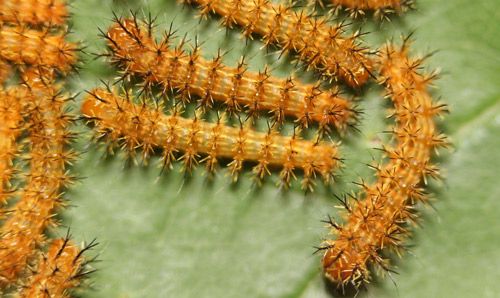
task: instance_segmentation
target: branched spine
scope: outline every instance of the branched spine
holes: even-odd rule
[[[79,49],[77,45],[66,41],[66,32],[51,33],[50,28],[45,28],[42,30],[33,30],[24,25],[10,25],[0,24],[0,59],[6,60],[14,64],[48,68],[54,68],[64,73],[72,71],[77,60],[76,54]]]
[[[45,25],[50,26],[55,25],[59,26],[64,25],[68,16],[68,13],[65,1],[61,0],[3,0],[0,3],[0,21],[4,22],[29,24],[34,25]]]
[[[52,240],[47,253],[40,255],[37,261],[37,269],[25,284],[17,297],[21,298],[40,297],[62,297],[60,298],[70,297],[70,292],[81,284],[83,278],[94,271],[87,268],[88,260],[85,260],[83,256],[84,252],[98,245],[94,240],[82,250],[74,244],[69,237]]]
[[[12,191],[10,188],[10,181],[14,173],[14,169],[13,162],[15,157],[19,155],[18,145],[17,145],[16,141],[21,132],[22,118],[22,106],[15,94],[16,90],[1,90],[0,86],[0,207],[6,203],[7,198],[11,195]]]

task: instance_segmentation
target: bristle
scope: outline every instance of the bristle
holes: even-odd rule
[[[268,133],[257,132],[243,125],[239,128],[227,126],[220,122],[210,123],[203,121],[198,118],[192,119],[181,118],[175,109],[170,116],[164,115],[160,108],[150,108],[146,104],[138,105],[126,100],[130,95],[123,97],[102,89],[98,89],[89,93],[82,106],[83,115],[94,122],[97,136],[107,137],[109,141],[120,144],[133,155],[136,149],[144,149],[142,158],[146,158],[151,148],[163,148],[164,167],[168,167],[175,158],[175,152],[182,152],[181,160],[187,170],[198,162],[198,155],[208,155],[203,161],[212,162],[216,158],[233,158],[233,162],[229,164],[232,174],[236,177],[242,168],[242,162],[247,161],[257,162],[254,171],[257,176],[261,177],[269,173],[269,167],[280,167],[288,173],[298,170],[302,170],[307,181],[320,174],[327,183],[330,179],[333,172],[339,165],[338,149],[335,144],[327,143],[318,143],[302,140],[298,136],[292,137],[279,136],[272,128]],[[286,184],[291,174],[284,175]],[[212,169],[213,165],[207,164],[207,168]]]
[[[182,0],[186,3],[197,3],[202,15],[213,12],[221,16],[223,25],[230,27],[234,24],[240,25],[244,30],[245,35],[257,34],[262,36],[265,44],[275,44],[281,47],[284,52],[295,51],[300,59],[311,67],[321,71],[326,77],[333,78],[341,77],[349,86],[358,87],[362,85],[369,79],[372,65],[368,50],[359,44],[359,40],[356,35],[347,36],[344,31],[345,24],[330,25],[329,20],[323,17],[313,16],[311,12],[294,8],[288,5],[273,4],[271,0],[256,0],[252,1],[234,0]]]
[[[14,158],[19,155],[18,148],[16,141],[21,132],[22,114],[22,106],[13,90],[5,91],[0,89],[0,169],[0,208],[6,203],[6,199],[11,195],[10,182],[14,171],[13,162]]]
[[[66,99],[59,94],[59,90],[48,80],[27,77],[25,86],[20,86],[17,99],[26,102],[28,118],[29,162],[30,167],[29,172],[26,176],[26,184],[20,192],[20,200],[8,210],[8,216],[0,230],[0,261],[0,282],[3,286],[10,285],[16,282],[20,274],[26,271],[28,264],[37,253],[35,249],[45,242],[43,233],[47,227],[55,224],[53,217],[54,211],[62,205],[61,191],[72,181],[66,169],[66,165],[72,161],[74,154],[66,148],[73,134],[67,130],[72,119],[65,111]]]
[[[59,298],[70,297],[71,290],[77,288],[81,283],[82,278],[92,271],[85,271],[86,262],[82,254],[86,250],[96,245],[93,243],[82,250],[75,245],[71,240],[67,238],[62,239],[57,239],[52,241],[46,254],[41,254],[36,262],[36,269],[32,276],[25,282],[20,292],[16,297],[30,298],[34,297]]]
[[[36,25],[44,25],[48,26],[57,25],[59,26],[65,24],[68,14],[65,0],[3,0],[0,3],[0,22],[21,23]]]
[[[384,148],[389,161],[377,169],[377,181],[371,185],[361,183],[362,189],[349,211],[345,214],[346,222],[340,229],[332,228],[332,233],[336,235],[336,240],[327,240],[324,244],[325,250],[323,264],[326,276],[342,285],[349,283],[357,285],[370,279],[368,264],[390,271],[389,262],[380,255],[387,251],[394,251],[399,254],[402,249],[404,241],[409,237],[408,225],[415,221],[417,215],[412,207],[417,202],[426,201],[427,196],[422,186],[426,176],[438,176],[438,168],[430,162],[434,148],[448,144],[443,136],[438,134],[434,118],[439,112],[434,111],[436,106],[427,90],[429,82],[419,72],[420,60],[408,58],[408,48],[406,44],[400,49],[390,45],[380,51],[380,72],[396,111],[394,115],[396,122],[394,130],[396,142],[393,148],[389,147]]]
[[[71,71],[76,63],[78,47],[76,44],[65,41],[66,33],[62,32],[54,33],[47,29],[39,30],[34,30],[22,25],[6,25],[4,24],[0,26],[0,59],[2,59],[18,65],[26,65],[38,67],[54,68],[64,73]]]
[[[344,8],[349,12],[352,17],[364,16],[368,12],[372,12],[375,17],[382,18],[386,18],[390,14],[395,13],[399,14],[403,13],[409,9],[413,8],[413,0],[329,0],[336,8],[340,7]]]
[[[136,73],[144,79],[144,86],[161,83],[165,90],[176,89],[184,102],[192,100],[191,95],[196,95],[200,97],[200,105],[205,108],[211,106],[215,100],[226,104],[229,112],[238,112],[242,107],[246,107],[250,114],[254,115],[259,111],[266,110],[271,112],[278,124],[284,120],[285,115],[295,117],[297,122],[306,127],[312,121],[319,123],[322,128],[336,127],[342,130],[356,122],[356,113],[351,102],[341,97],[336,87],[328,91],[322,90],[316,85],[301,83],[294,79],[281,79],[271,76],[265,71],[258,73],[247,71],[243,61],[235,69],[222,64],[220,55],[211,61],[203,59],[197,46],[191,53],[187,53],[181,48],[169,49],[169,42],[168,38],[157,44],[152,38],[150,30],[146,30],[146,26],[137,26],[136,19],[118,20],[109,30],[107,36],[109,46],[112,51],[113,60],[123,68],[125,74]]]

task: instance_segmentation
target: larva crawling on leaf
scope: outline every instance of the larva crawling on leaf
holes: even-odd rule
[[[198,5],[203,15],[213,12],[221,16],[223,25],[230,27],[237,24],[243,27],[245,35],[257,34],[262,36],[266,45],[275,44],[281,47],[284,52],[293,51],[298,54],[298,58],[306,63],[310,67],[318,70],[330,79],[339,77],[352,87],[358,87],[364,84],[369,78],[371,74],[372,64],[368,49],[360,45],[359,38],[359,31],[349,37],[344,31],[345,24],[329,25],[327,18],[314,16],[309,12],[302,10],[294,10],[293,6],[273,4],[271,0],[254,0],[250,1],[238,0],[183,0],[182,2]]]
[[[83,256],[84,252],[98,245],[93,241],[83,249],[78,248],[68,237],[65,238],[53,240],[50,245],[47,253],[41,254],[36,262],[37,265],[35,271],[24,284],[20,293],[17,297],[21,298],[44,297],[55,297],[62,298],[69,297],[72,290],[78,287],[81,283],[83,278],[93,271],[85,268],[89,261],[85,260]]]
[[[351,13],[352,16],[364,15],[368,11],[374,12],[374,16],[384,17],[387,13],[400,13],[404,12],[413,6],[413,0],[329,0],[333,5],[344,8]]]
[[[3,0],[0,3],[0,22],[21,23],[35,25],[55,25],[59,26],[64,25],[69,13],[66,6],[66,1],[62,0]]]
[[[0,24],[0,59],[5,60],[18,65],[26,65],[38,67],[53,68],[57,69],[62,72],[66,73],[74,69],[74,66],[77,60],[77,52],[79,49],[77,45],[66,41],[66,32],[60,31],[53,34],[50,30],[46,28],[42,30],[34,30],[22,25],[10,25]]]
[[[29,156],[29,172],[26,176],[26,184],[19,192],[20,199],[7,212],[8,216],[0,229],[0,288],[16,284],[20,276],[28,272],[28,265],[38,253],[38,249],[45,241],[44,231],[47,227],[56,225],[53,212],[64,205],[61,195],[64,188],[73,180],[67,170],[67,164],[73,161],[75,154],[67,146],[73,137],[73,133],[69,130],[69,126],[73,119],[65,110],[67,98],[63,97],[50,79],[39,78],[36,71],[25,73],[26,83],[18,87],[16,94],[17,99],[25,102],[29,121],[27,125]]]
[[[409,49],[407,40],[400,49],[390,44],[380,51],[380,72],[388,93],[395,107],[394,116],[396,125],[393,131],[396,142],[393,147],[384,148],[389,161],[385,164],[375,167],[377,179],[375,183],[370,185],[361,182],[362,188],[355,201],[350,202],[344,201],[347,210],[344,224],[338,224],[330,220],[331,232],[336,235],[336,240],[326,240],[320,249],[324,249],[323,265],[326,276],[341,285],[351,283],[357,286],[362,282],[370,279],[368,264],[374,265],[391,272],[389,261],[382,256],[381,252],[394,251],[400,254],[403,249],[403,243],[409,236],[408,224],[417,220],[414,205],[418,202],[425,202],[427,198],[425,190],[426,177],[439,177],[439,168],[431,162],[431,154],[436,148],[448,145],[445,135],[438,133],[434,118],[447,110],[445,105],[434,102],[427,89],[436,74],[422,75],[418,72],[423,60],[408,58]]]
[[[133,73],[140,75],[143,79],[146,86],[153,84],[161,84],[165,90],[176,89],[184,101],[190,101],[193,94],[199,96],[201,101],[201,106],[211,106],[214,100],[225,103],[230,112],[238,112],[245,106],[252,115],[261,110],[266,110],[272,112],[278,124],[282,122],[286,116],[295,117],[302,126],[307,126],[312,121],[319,123],[321,128],[328,130],[332,127],[336,127],[341,131],[355,123],[357,114],[351,102],[341,97],[337,88],[327,91],[321,90],[318,84],[303,84],[294,79],[280,79],[269,75],[266,71],[259,73],[251,72],[246,70],[246,65],[242,62],[235,68],[229,67],[223,64],[220,55],[211,61],[202,59],[198,45],[188,54],[182,47],[182,41],[180,46],[173,49],[169,49],[169,36],[159,43],[154,41],[151,30],[152,24],[138,25],[138,21],[134,19],[117,19],[108,31],[106,36],[111,52],[112,59],[122,67],[126,75]]]
[[[297,136],[289,137],[282,136],[271,130],[267,133],[260,133],[244,126],[237,128],[225,125],[221,119],[215,123],[206,122],[199,119],[187,119],[179,116],[175,109],[169,117],[163,113],[161,108],[150,108],[146,103],[140,104],[135,104],[128,100],[129,94],[124,97],[103,89],[97,89],[89,93],[82,106],[82,115],[95,123],[95,128],[99,137],[106,137],[110,142],[121,143],[123,147],[134,153],[136,149],[141,149],[146,160],[155,148],[161,148],[163,152],[163,163],[166,168],[175,158],[175,152],[182,152],[181,159],[188,170],[198,163],[200,154],[207,156],[200,161],[204,161],[209,172],[214,171],[220,158],[227,158],[234,159],[228,166],[235,180],[245,161],[251,161],[259,163],[252,169],[258,178],[262,178],[270,173],[269,167],[277,166],[282,168],[280,175],[284,184],[288,185],[291,179],[295,178],[294,171],[300,170],[304,171],[303,188],[309,188],[313,187],[313,178],[319,175],[328,183],[333,173],[340,165],[338,149],[337,145],[330,143],[319,143],[303,140]]]
[[[10,181],[14,172],[13,161],[15,157],[19,155],[18,144],[17,146],[16,141],[21,132],[21,126],[23,118],[22,113],[22,106],[14,92],[17,92],[14,90],[3,90],[0,86],[0,207],[7,202],[6,201],[10,194]],[[1,214],[0,218],[4,216]]]

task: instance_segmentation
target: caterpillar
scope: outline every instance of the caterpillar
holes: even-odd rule
[[[0,25],[0,59],[2,59],[18,65],[27,65],[39,67],[55,68],[64,73],[73,70],[77,59],[78,45],[65,41],[66,32],[60,32],[52,33],[49,29],[37,30],[30,29],[23,25],[5,25]]]
[[[4,82],[8,79],[11,73],[11,68],[9,64],[1,59],[0,60],[0,87],[2,86]]]
[[[358,87],[364,84],[371,76],[372,64],[369,49],[360,45],[359,38],[361,33],[357,32],[350,36],[346,35],[344,31],[346,25],[342,23],[332,26],[328,24],[328,19],[323,17],[316,17],[304,10],[294,10],[292,6],[274,4],[268,0],[245,1],[241,0],[179,0],[185,3],[198,5],[203,16],[213,12],[221,16],[223,25],[229,27],[238,24],[244,28],[244,34],[248,36],[254,33],[262,36],[263,41],[266,45],[277,44],[286,52],[293,50],[297,53],[298,58],[303,61],[311,68],[317,69],[328,78],[342,78],[349,86]]]
[[[55,25],[59,26],[64,25],[68,16],[68,12],[65,1],[61,0],[3,0],[0,4],[0,21],[5,22],[30,24],[33,25],[44,25],[48,26]]]
[[[375,16],[383,16],[388,13],[401,13],[405,11],[413,6],[413,0],[330,0],[332,4],[339,7],[343,7],[350,11],[352,16],[364,15],[366,11],[371,11],[375,12]]]
[[[419,202],[425,202],[427,198],[424,186],[428,177],[439,177],[439,168],[431,162],[432,151],[439,147],[445,147],[448,143],[446,137],[437,131],[434,117],[446,112],[446,105],[434,102],[427,89],[436,74],[423,75],[418,72],[423,60],[409,57],[409,42],[407,38],[399,49],[390,43],[379,52],[380,73],[388,94],[395,107],[394,116],[397,123],[393,131],[396,142],[393,148],[389,146],[384,149],[389,161],[382,166],[375,166],[377,179],[374,184],[360,183],[362,189],[355,200],[350,203],[347,199],[342,202],[346,207],[345,224],[341,225],[330,219],[331,233],[336,235],[336,240],[326,240],[320,248],[325,251],[322,262],[326,276],[342,285],[350,283],[357,285],[370,279],[367,263],[391,272],[389,260],[384,258],[380,253],[390,250],[400,254],[403,249],[402,245],[410,233],[407,226],[418,218],[413,205]]]
[[[199,47],[195,46],[191,53],[187,53],[180,47],[169,49],[169,37],[157,44],[152,38],[151,24],[144,24],[142,31],[136,19],[126,19],[122,20],[117,18],[106,35],[113,60],[121,66],[126,74],[135,73],[144,78],[144,84],[148,86],[154,83],[159,83],[163,85],[165,90],[172,89],[177,89],[183,100],[187,101],[191,100],[191,95],[195,94],[201,98],[201,107],[211,106],[214,100],[225,103],[230,112],[239,112],[244,105],[252,116],[259,110],[268,110],[274,115],[274,119],[279,123],[283,121],[286,115],[295,117],[300,124],[307,127],[309,123],[313,121],[319,123],[321,128],[337,127],[341,131],[355,123],[357,114],[351,102],[341,97],[337,87],[325,92],[319,88],[319,84],[303,84],[292,78],[284,79],[279,79],[268,74],[267,70],[257,73],[247,71],[243,60],[235,69],[222,64],[220,55],[211,61],[206,60],[201,57]]]
[[[0,229],[0,261],[0,285],[5,286],[15,284],[20,276],[26,272],[28,263],[37,255],[37,247],[44,243],[45,238],[43,234],[46,227],[55,225],[53,214],[54,210],[64,205],[61,196],[62,189],[71,183],[72,179],[65,166],[74,159],[75,154],[66,147],[74,135],[67,129],[73,118],[65,111],[65,104],[68,99],[61,95],[58,88],[50,82],[38,77],[37,72],[25,72],[27,81],[25,85],[17,87],[22,89],[16,94],[23,95],[20,99],[25,101],[28,115],[27,131],[29,135],[29,161],[30,167],[24,188],[20,192],[20,199],[7,212],[8,216]]]
[[[36,262],[37,266],[36,270],[32,276],[28,279],[17,297],[21,298],[40,297],[70,297],[70,291],[76,288],[81,284],[82,278],[93,272],[85,266],[92,260],[85,260],[83,257],[84,252],[96,246],[97,242],[93,241],[83,249],[78,248],[68,237],[65,238],[57,239],[52,241],[46,254],[41,254]]]
[[[106,136],[110,140],[116,142],[122,140],[122,146],[133,152],[138,148],[142,149],[144,160],[157,146],[163,149],[162,159],[165,167],[170,165],[175,158],[175,153],[179,151],[183,152],[181,159],[188,170],[198,163],[198,154],[206,155],[201,161],[206,163],[207,170],[212,173],[215,169],[219,158],[233,158],[232,162],[228,165],[235,181],[242,168],[244,161],[253,161],[259,163],[252,169],[257,178],[262,178],[270,173],[269,167],[277,166],[282,168],[280,175],[284,185],[288,185],[291,179],[295,178],[294,171],[300,169],[304,172],[303,187],[312,190],[314,176],[321,175],[325,182],[329,182],[333,172],[339,166],[340,160],[337,145],[330,143],[321,143],[302,140],[296,135],[289,137],[282,136],[271,130],[267,133],[260,133],[243,126],[236,128],[224,125],[222,118],[216,123],[205,122],[197,118],[189,119],[180,117],[178,111],[174,109],[170,116],[164,115],[160,108],[149,108],[146,103],[139,105],[128,100],[129,94],[124,97],[104,89],[97,89],[90,92],[85,99],[81,109],[83,116],[95,123],[95,127],[98,136]]]
[[[22,107],[15,95],[11,90],[2,90],[0,89],[0,171],[0,206],[6,203],[6,199],[10,196],[11,192],[9,183],[14,172],[13,161],[15,156],[19,155],[18,148],[16,141],[21,132],[22,114]]]

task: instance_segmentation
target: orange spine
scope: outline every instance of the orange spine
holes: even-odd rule
[[[312,187],[311,181],[318,173],[328,182],[335,169],[339,166],[338,149],[336,145],[327,143],[318,143],[302,140],[297,136],[291,137],[280,136],[276,132],[260,133],[245,127],[236,128],[224,125],[221,120],[216,123],[205,122],[198,119],[187,119],[178,116],[175,110],[171,116],[165,116],[161,110],[149,108],[145,105],[136,105],[117,95],[101,89],[96,89],[86,99],[82,107],[82,114],[95,122],[98,135],[107,135],[111,141],[125,140],[124,146],[130,149],[141,148],[146,156],[151,152],[153,148],[159,147],[163,149],[163,157],[165,165],[169,165],[171,161],[175,159],[174,153],[178,151],[184,152],[181,158],[188,169],[198,162],[197,158],[200,153],[206,155],[204,160],[209,171],[214,171],[218,158],[233,158],[229,166],[234,177],[241,171],[244,161],[253,161],[258,163],[254,168],[254,173],[260,178],[268,174],[270,166],[282,167],[281,176],[286,185],[294,176],[293,171],[300,168],[304,173],[304,187]]]
[[[304,126],[313,121],[318,122],[323,129],[334,125],[341,130],[355,123],[356,113],[351,102],[339,96],[337,88],[327,92],[322,90],[316,85],[309,85],[303,84],[293,79],[279,79],[271,76],[265,71],[261,73],[248,72],[243,62],[235,68],[228,67],[221,63],[221,56],[209,62],[201,57],[197,47],[190,53],[186,53],[181,47],[170,50],[168,38],[158,45],[151,37],[152,32],[141,28],[150,28],[150,26],[138,26],[136,20],[126,19],[117,21],[109,30],[107,36],[114,60],[124,68],[126,73],[136,73],[143,77],[147,86],[154,83],[161,83],[165,89],[177,89],[185,101],[191,100],[191,93],[200,97],[202,106],[210,106],[214,100],[225,103],[231,112],[239,111],[243,105],[253,114],[261,110],[268,110],[274,114],[276,121],[281,123],[284,119],[285,115],[294,117]]]
[[[68,14],[65,1],[61,0],[3,0],[0,4],[0,21],[4,22],[21,23],[36,25],[61,25],[65,24]]]
[[[400,50],[388,45],[380,54],[380,68],[389,95],[395,107],[394,115],[396,122],[394,133],[396,141],[395,148],[385,148],[389,161],[384,165],[377,168],[377,181],[371,185],[362,184],[363,190],[352,204],[344,202],[347,207],[346,224],[342,225],[329,221],[332,228],[332,233],[337,235],[336,240],[327,240],[322,248],[325,252],[323,259],[323,266],[327,277],[342,284],[360,282],[369,279],[368,263],[379,265],[382,269],[389,270],[389,262],[379,254],[382,250],[392,250],[399,253],[403,243],[409,235],[406,225],[416,219],[413,206],[417,202],[426,200],[425,192],[421,185],[426,176],[438,177],[438,168],[430,162],[432,152],[436,147],[447,146],[446,138],[437,132],[434,117],[445,111],[446,106],[434,103],[427,90],[428,86],[434,75],[425,76],[416,72],[422,61],[408,58],[408,48],[406,42]]]
[[[16,140],[21,131],[22,115],[22,108],[13,90],[5,91],[0,89],[0,206],[6,203],[6,200],[9,196],[11,192],[9,183],[14,171],[13,166],[13,160],[16,155],[18,155],[18,150]]]
[[[81,278],[91,271],[84,272],[84,267],[86,262],[82,256],[85,250],[94,246],[93,243],[83,250],[74,245],[68,238],[52,240],[47,253],[40,255],[37,261],[37,271],[30,277],[17,297],[21,298],[40,297],[70,297],[70,291],[78,287],[81,282]]]
[[[39,81],[31,81],[24,91],[26,95],[23,99],[28,103],[29,117],[28,129],[30,145],[30,171],[26,178],[26,184],[20,193],[20,200],[8,211],[9,216],[1,227],[0,250],[0,284],[11,284],[16,282],[19,275],[26,269],[28,264],[37,253],[36,248],[44,242],[43,233],[46,227],[54,224],[53,213],[62,203],[61,195],[62,189],[72,181],[66,171],[66,164],[72,161],[73,153],[67,150],[66,146],[72,136],[68,130],[68,126],[71,119],[64,110],[65,100],[58,93],[58,89],[50,85],[45,86]]]
[[[329,25],[327,19],[322,17],[315,17],[303,10],[295,10],[287,5],[277,5],[268,0],[245,1],[241,0],[183,0],[187,3],[197,3],[203,15],[212,12],[222,16],[224,25],[230,27],[234,24],[242,25],[246,36],[255,33],[261,35],[266,44],[277,44],[285,51],[293,50],[298,53],[298,57],[311,67],[319,70],[328,77],[338,76],[351,86],[356,87],[364,84],[369,77],[372,63],[368,56],[368,50],[359,45],[358,32],[352,36],[347,36],[342,28],[346,25],[340,24],[333,26]]]
[[[12,62],[13,64],[39,66],[51,68],[55,68],[65,73],[71,70],[77,59],[76,53],[78,49],[77,45],[65,41],[66,32],[50,33],[47,28],[42,31],[30,29],[24,26],[16,25],[17,26],[0,25],[0,59]]]

